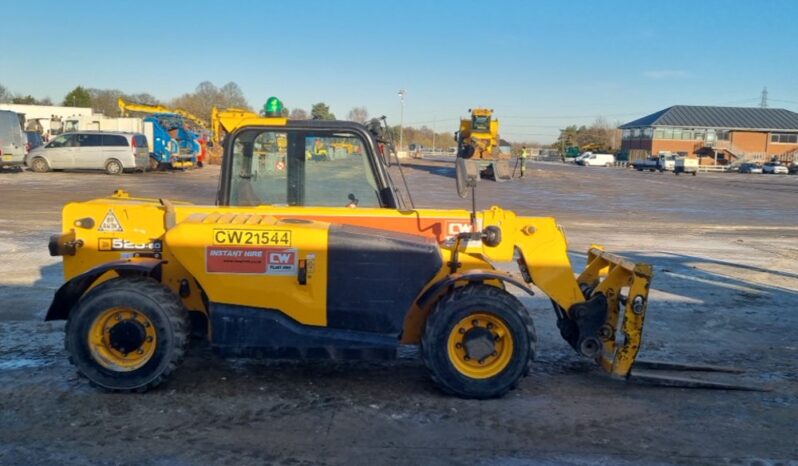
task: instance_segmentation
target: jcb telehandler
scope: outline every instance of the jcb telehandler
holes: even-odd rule
[[[94,385],[116,391],[144,391],[163,383],[179,366],[186,351],[192,326],[203,329],[212,347],[223,354],[286,357],[359,357],[395,355],[400,345],[418,345],[433,379],[446,392],[464,397],[483,398],[502,396],[529,372],[537,344],[533,322],[521,301],[506,289],[513,286],[532,295],[532,284],[549,297],[563,338],[581,355],[595,360],[610,374],[623,378],[629,376],[640,345],[652,269],[593,247],[587,253],[587,268],[577,276],[572,271],[563,230],[552,217],[522,217],[497,207],[484,211],[414,209],[405,203],[389,174],[379,123],[365,125],[339,121],[294,121],[283,118],[242,116],[224,142],[224,157],[216,205],[200,205],[136,197],[120,190],[107,198],[67,204],[63,212],[63,232],[50,238],[50,254],[63,256],[65,283],[56,293],[46,320],[66,319],[66,347],[71,361]],[[335,160],[317,161],[306,157],[307,146],[319,140],[346,141],[359,149]],[[520,275],[498,271],[495,263],[516,261]],[[274,158],[285,160],[284,168],[276,170],[266,162]],[[460,167],[461,181],[473,179]],[[280,137],[288,141],[285,146],[271,143]]]
[[[500,144],[499,129],[499,120],[494,117],[492,109],[482,108],[469,109],[470,116],[466,118],[461,118],[459,128],[455,135],[455,140],[457,144],[457,157],[468,160],[479,169],[480,177],[496,181],[506,181],[512,179],[509,163],[511,156],[510,152],[503,152]]]

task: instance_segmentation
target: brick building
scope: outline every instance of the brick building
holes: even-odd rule
[[[745,161],[768,161],[774,158],[787,162],[798,159],[798,113],[782,109],[766,108],[689,106],[673,106],[625,124],[619,127],[622,131],[622,143],[621,150],[631,161],[662,153],[668,153],[700,158],[702,164],[735,164]]]

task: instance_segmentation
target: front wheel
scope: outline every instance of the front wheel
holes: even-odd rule
[[[517,385],[527,373],[536,348],[536,337],[533,323],[527,311],[518,299],[503,289],[487,285],[468,285],[457,289],[441,299],[428,319],[422,341],[422,355],[433,380],[445,392],[465,398],[487,399],[502,396]]]
[[[190,328],[188,315],[179,298],[167,288],[153,279],[141,277],[126,277],[113,279],[100,284],[84,296],[70,315],[66,326],[65,345],[71,363],[94,384],[107,390],[143,392],[160,384],[170,376],[181,362],[188,345]]]

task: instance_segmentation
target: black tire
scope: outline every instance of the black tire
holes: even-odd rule
[[[150,171],[155,171],[160,169],[161,168],[161,164],[158,160],[153,157],[150,157],[148,163],[148,167]]]
[[[115,159],[111,159],[106,162],[105,167],[106,173],[110,175],[120,175],[124,172],[124,168],[122,163]]]
[[[76,366],[78,372],[93,384],[107,390],[126,392],[142,392],[160,385],[171,375],[180,364],[187,350],[190,332],[190,322],[188,314],[179,298],[170,290],[153,279],[142,277],[125,277],[110,280],[99,285],[84,296],[70,313],[65,330],[65,347],[71,363]],[[103,312],[116,307],[132,309],[146,316],[154,327],[157,342],[152,356],[139,368],[126,371],[110,369],[96,360],[88,343],[90,329],[95,321]]]
[[[44,173],[49,171],[50,169],[49,165],[45,159],[40,157],[35,157],[31,162],[30,166],[31,170],[37,173]]]
[[[530,365],[535,356],[537,340],[533,322],[527,310],[519,300],[503,289],[489,285],[471,284],[454,290],[438,302],[427,321],[422,340],[422,356],[433,380],[444,392],[464,398],[486,399],[500,397],[517,386],[520,380],[528,374]],[[449,351],[449,336],[459,322],[470,315],[479,313],[488,314],[500,318],[506,325],[513,339],[513,351],[507,364],[498,374],[488,378],[475,378],[467,376],[457,369],[451,359]]]

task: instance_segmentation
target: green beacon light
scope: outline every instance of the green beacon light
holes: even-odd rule
[[[264,115],[268,117],[277,117],[282,116],[283,107],[283,103],[276,97],[272,96],[266,102],[264,106]]]

